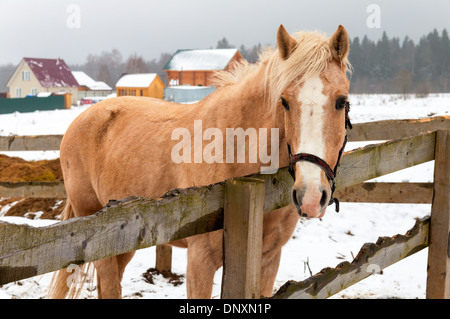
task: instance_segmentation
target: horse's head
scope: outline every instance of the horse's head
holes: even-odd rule
[[[347,114],[349,107],[348,97],[349,83],[346,73],[349,64],[347,58],[349,50],[349,37],[344,27],[340,26],[330,39],[315,33],[308,33],[289,35],[283,26],[280,26],[277,36],[277,42],[279,54],[279,65],[274,68],[278,68],[278,82],[279,91],[277,97],[277,112],[284,112],[285,138],[289,148],[290,164],[290,169],[295,181],[292,191],[293,201],[300,215],[307,217],[322,217],[329,203],[333,202],[332,196],[335,171],[346,141]]]

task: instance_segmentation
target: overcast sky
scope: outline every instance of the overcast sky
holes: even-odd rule
[[[415,42],[435,28],[440,32],[445,28],[450,32],[450,0],[444,0],[275,0],[88,0],[0,0],[0,64],[10,63],[17,64],[23,57],[62,58],[69,64],[84,63],[89,53],[95,54],[117,48],[125,59],[132,53],[136,52],[148,60],[159,57],[162,52],[174,53],[177,49],[215,47],[218,40],[225,37],[236,46],[243,44],[250,47],[258,43],[275,45],[277,27],[282,23],[290,33],[297,30],[321,30],[331,35],[340,23],[347,28],[351,37],[368,35],[371,39],[378,40],[384,30],[390,37],[397,36],[402,39],[408,34]]]

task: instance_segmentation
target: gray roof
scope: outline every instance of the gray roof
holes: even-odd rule
[[[237,52],[237,49],[210,49],[208,50],[178,50],[172,57],[164,67],[163,70],[185,71],[200,70],[224,70],[228,64]]]

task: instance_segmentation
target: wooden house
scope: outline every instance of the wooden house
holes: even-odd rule
[[[163,68],[164,71],[167,72],[169,86],[185,85],[196,86],[209,86],[212,84],[210,78],[215,71],[222,70],[227,70],[235,61],[239,62],[243,57],[237,49],[211,49],[207,50],[178,50]]]
[[[105,97],[112,93],[112,88],[104,82],[100,81],[97,81],[93,79],[83,71],[72,71],[72,73],[79,85],[78,92],[78,100],[82,100],[83,98],[90,97]]]
[[[164,85],[162,81],[156,73],[142,73],[138,74],[123,74],[116,84],[116,90],[117,96],[138,96],[151,97],[163,99],[164,91]]]
[[[78,83],[72,74],[70,69],[62,59],[23,58],[6,84],[10,98],[19,98],[29,96],[37,96],[40,92],[59,93],[70,93],[72,97],[72,104],[77,104]]]

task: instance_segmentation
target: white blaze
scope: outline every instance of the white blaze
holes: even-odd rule
[[[322,93],[323,88],[323,84],[319,76],[306,80],[300,90],[297,98],[301,104],[300,108],[301,112],[300,117],[300,143],[294,154],[303,153],[310,153],[323,159],[325,154],[325,147],[323,137],[323,120],[324,106],[329,98]],[[304,179],[304,183],[314,183],[320,186],[320,180],[321,168],[313,163],[302,161],[296,163],[297,167]]]

